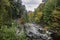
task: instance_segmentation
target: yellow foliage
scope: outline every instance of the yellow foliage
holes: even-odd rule
[[[32,21],[34,21],[38,23],[40,22],[40,19],[42,15],[42,12],[38,10],[40,9],[37,9],[36,12],[29,12],[28,17],[29,15],[29,20]]]
[[[33,12],[29,12],[28,15],[29,18],[28,18],[30,22],[34,20],[33,19],[34,13]]]
[[[32,13],[29,13],[28,16],[31,17],[35,14]]]
[[[10,4],[9,0],[3,0],[1,1],[2,5],[5,5],[10,6]]]
[[[23,22],[25,22],[23,18],[19,18],[20,23],[23,24],[25,23]]]
[[[45,26],[44,29],[45,30],[47,31],[49,29],[48,26]]]
[[[58,27],[59,24],[55,22],[51,25],[54,27]]]
[[[42,15],[42,12],[38,12],[37,15],[39,17],[43,16]]]
[[[59,18],[60,14],[60,11],[54,10],[52,14],[55,18]]]
[[[40,22],[40,19],[42,15],[42,12],[37,12],[35,19],[36,22]]]
[[[39,21],[39,18],[37,17],[35,17],[35,21]]]

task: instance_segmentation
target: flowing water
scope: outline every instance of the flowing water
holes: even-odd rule
[[[24,26],[25,33],[29,38],[33,40],[34,39],[38,40],[36,39],[48,40],[52,40],[50,36],[48,36],[52,33],[48,31],[45,31],[42,26],[36,24],[30,23],[25,23]]]

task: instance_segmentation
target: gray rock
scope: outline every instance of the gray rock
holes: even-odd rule
[[[46,34],[49,33],[47,34],[51,33],[46,31],[42,28],[42,26],[36,24],[30,23],[25,23],[24,26],[25,34],[29,37],[33,39],[37,39],[35,40],[39,39],[46,40],[50,40],[50,37]]]

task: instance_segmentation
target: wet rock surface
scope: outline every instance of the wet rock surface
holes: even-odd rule
[[[52,40],[50,36],[49,37],[50,33],[49,31],[45,31],[42,27],[42,26],[36,24],[30,23],[25,23],[24,26],[24,31],[27,37],[31,39],[29,40],[40,40],[38,39],[43,40]]]

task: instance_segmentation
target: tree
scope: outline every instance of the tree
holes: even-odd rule
[[[1,0],[0,3],[0,26],[3,25],[10,25],[11,23],[11,17],[10,8],[10,4],[9,0],[4,1],[6,0]]]
[[[42,17],[42,19],[44,23],[50,25],[51,24],[51,19],[52,15],[51,14],[53,9],[54,11],[55,5],[55,0],[48,0],[45,4],[45,5],[42,12],[43,12]],[[50,20],[50,21],[49,22],[49,20]],[[50,24],[49,24],[49,23],[50,23]]]
[[[16,0],[0,0],[0,40],[19,40],[24,39],[21,37],[22,38],[20,39],[20,37],[21,36],[17,36],[16,31],[17,25],[14,21],[14,19],[16,19],[22,16],[22,15],[25,10],[25,6],[24,8],[20,0],[14,1]],[[23,36],[24,37],[25,39],[25,36]],[[14,22],[14,23],[13,24],[13,22]]]
[[[45,5],[42,12],[42,14],[43,12],[42,17],[41,21],[42,20],[41,22],[45,25],[52,29],[53,30],[57,30],[55,31],[60,32],[58,30],[60,29],[59,25],[60,27],[59,23],[60,25],[59,21],[60,23],[60,17],[59,19],[60,15],[60,11],[59,13],[60,9],[60,4],[59,6],[60,2],[59,4],[60,1],[58,0],[48,0],[45,4]]]
[[[44,3],[42,3],[35,9],[34,13],[33,20],[35,20],[36,23],[40,24],[40,20],[42,16],[42,12],[44,5]]]

